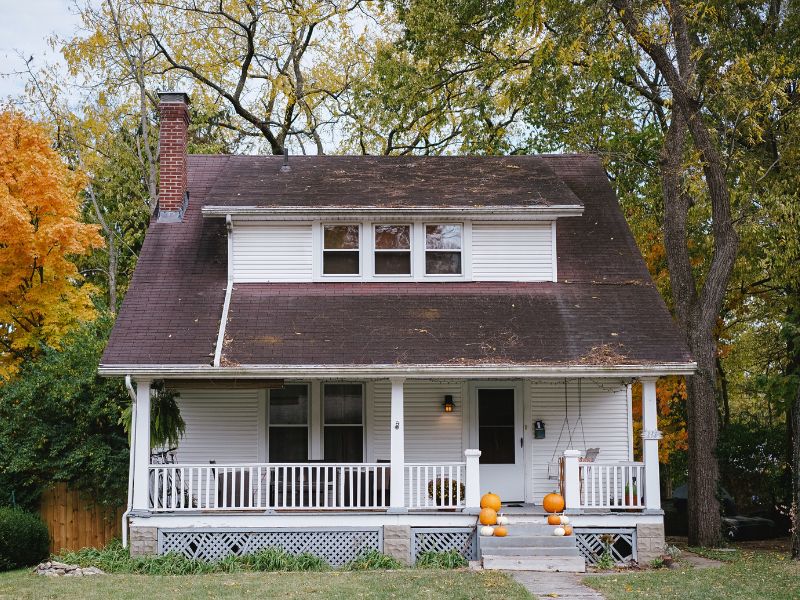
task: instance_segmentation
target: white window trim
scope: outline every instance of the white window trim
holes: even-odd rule
[[[369,257],[369,270],[366,272],[377,280],[386,281],[412,281],[416,279],[415,260],[414,262],[416,232],[414,222],[376,221],[364,224],[369,227],[370,235],[370,239],[369,244],[370,248]],[[375,228],[378,226],[405,226],[409,227],[409,240],[410,244],[408,249],[384,249],[380,250],[375,247]],[[378,252],[384,253],[401,252],[408,252],[410,255],[410,273],[406,275],[398,274],[379,274],[375,272],[375,257]]]
[[[319,244],[318,249],[314,249],[315,254],[319,255],[318,275],[322,280],[345,281],[362,280],[365,274],[364,255],[364,235],[365,223],[353,221],[339,222],[332,222],[324,221],[319,224]],[[326,249],[324,245],[324,231],[326,226],[357,226],[359,235],[358,249]],[[353,252],[358,251],[358,262],[359,272],[355,274],[324,274],[324,252]]]
[[[320,451],[320,458],[324,460],[325,427],[348,427],[359,426],[355,423],[345,424],[326,424],[324,414],[324,404],[325,400],[324,387],[329,384],[336,385],[357,385],[361,387],[362,405],[361,417],[362,437],[362,462],[366,462],[368,457],[367,438],[367,420],[366,397],[366,387],[364,381],[328,380],[323,380],[320,385],[320,392],[319,396],[320,408],[320,437],[319,441]]]
[[[453,221],[441,220],[443,221],[426,221],[421,224],[422,240],[421,244],[422,250],[422,274],[425,281],[431,281],[439,279],[444,280],[454,280],[464,279],[466,270],[465,248],[467,247],[466,238],[466,223]],[[428,249],[426,242],[426,227],[430,225],[432,226],[441,225],[459,225],[461,228],[461,246],[459,250],[449,249]],[[460,253],[461,257],[461,272],[457,274],[427,274],[426,265],[427,253],[430,252],[439,252]]]

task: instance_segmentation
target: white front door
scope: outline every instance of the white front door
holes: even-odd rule
[[[515,387],[498,385],[476,387],[475,406],[474,414],[477,418],[477,439],[478,447],[481,451],[480,464],[480,485],[482,494],[490,491],[498,494],[503,502],[523,501],[525,493],[525,476],[523,446],[523,422],[521,390]]]

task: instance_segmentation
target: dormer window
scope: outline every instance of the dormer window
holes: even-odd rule
[[[323,225],[323,275],[358,275],[360,271],[360,225]]]
[[[463,233],[461,224],[440,224],[438,225],[425,225],[425,271],[427,275],[460,275],[462,271],[462,246]]]
[[[376,275],[411,275],[411,225],[374,225],[374,246],[375,250],[374,263],[374,271]]]

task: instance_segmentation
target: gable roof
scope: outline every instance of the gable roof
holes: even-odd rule
[[[517,365],[575,365],[609,367],[617,365],[685,365],[693,360],[648,272],[599,160],[589,155],[555,155],[537,157],[585,207],[583,216],[560,218],[557,226],[558,283],[514,283],[500,282],[235,284],[232,294],[221,364],[232,371],[245,365],[281,368],[326,365],[336,367],[359,365],[388,368],[415,365]],[[246,162],[223,156],[189,156],[190,204],[182,224],[151,223],[131,285],[101,363],[101,372],[114,373],[138,366],[211,367],[227,283],[227,250],[225,226],[221,219],[203,219],[200,208],[213,201],[211,191],[222,188]]]
[[[334,207],[374,208],[519,207],[582,206],[582,202],[554,172],[546,159],[540,156],[433,156],[429,157],[409,156],[293,156],[288,159],[289,170],[282,170],[283,157],[269,156],[228,156],[217,180],[208,191],[205,200],[206,204],[229,207]]]

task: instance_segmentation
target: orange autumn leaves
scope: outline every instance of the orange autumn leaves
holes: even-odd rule
[[[53,148],[46,127],[29,120],[20,113],[8,110],[0,113],[0,380],[14,373],[21,361],[35,354],[42,344],[55,344],[72,328],[81,322],[92,319],[95,313],[90,297],[96,290],[84,284],[73,259],[105,244],[96,226],[80,222],[80,194],[86,181],[83,175],[70,170]]]
[[[659,444],[659,461],[665,464],[669,462],[671,454],[677,451],[684,451],[688,449],[688,435],[683,414],[687,396],[685,378],[680,376],[671,376],[658,379],[656,393],[658,408],[658,426],[663,436]],[[632,411],[634,422],[634,452],[635,456],[641,456],[642,413],[641,408],[642,388],[641,383],[637,382],[633,384],[632,395]]]

